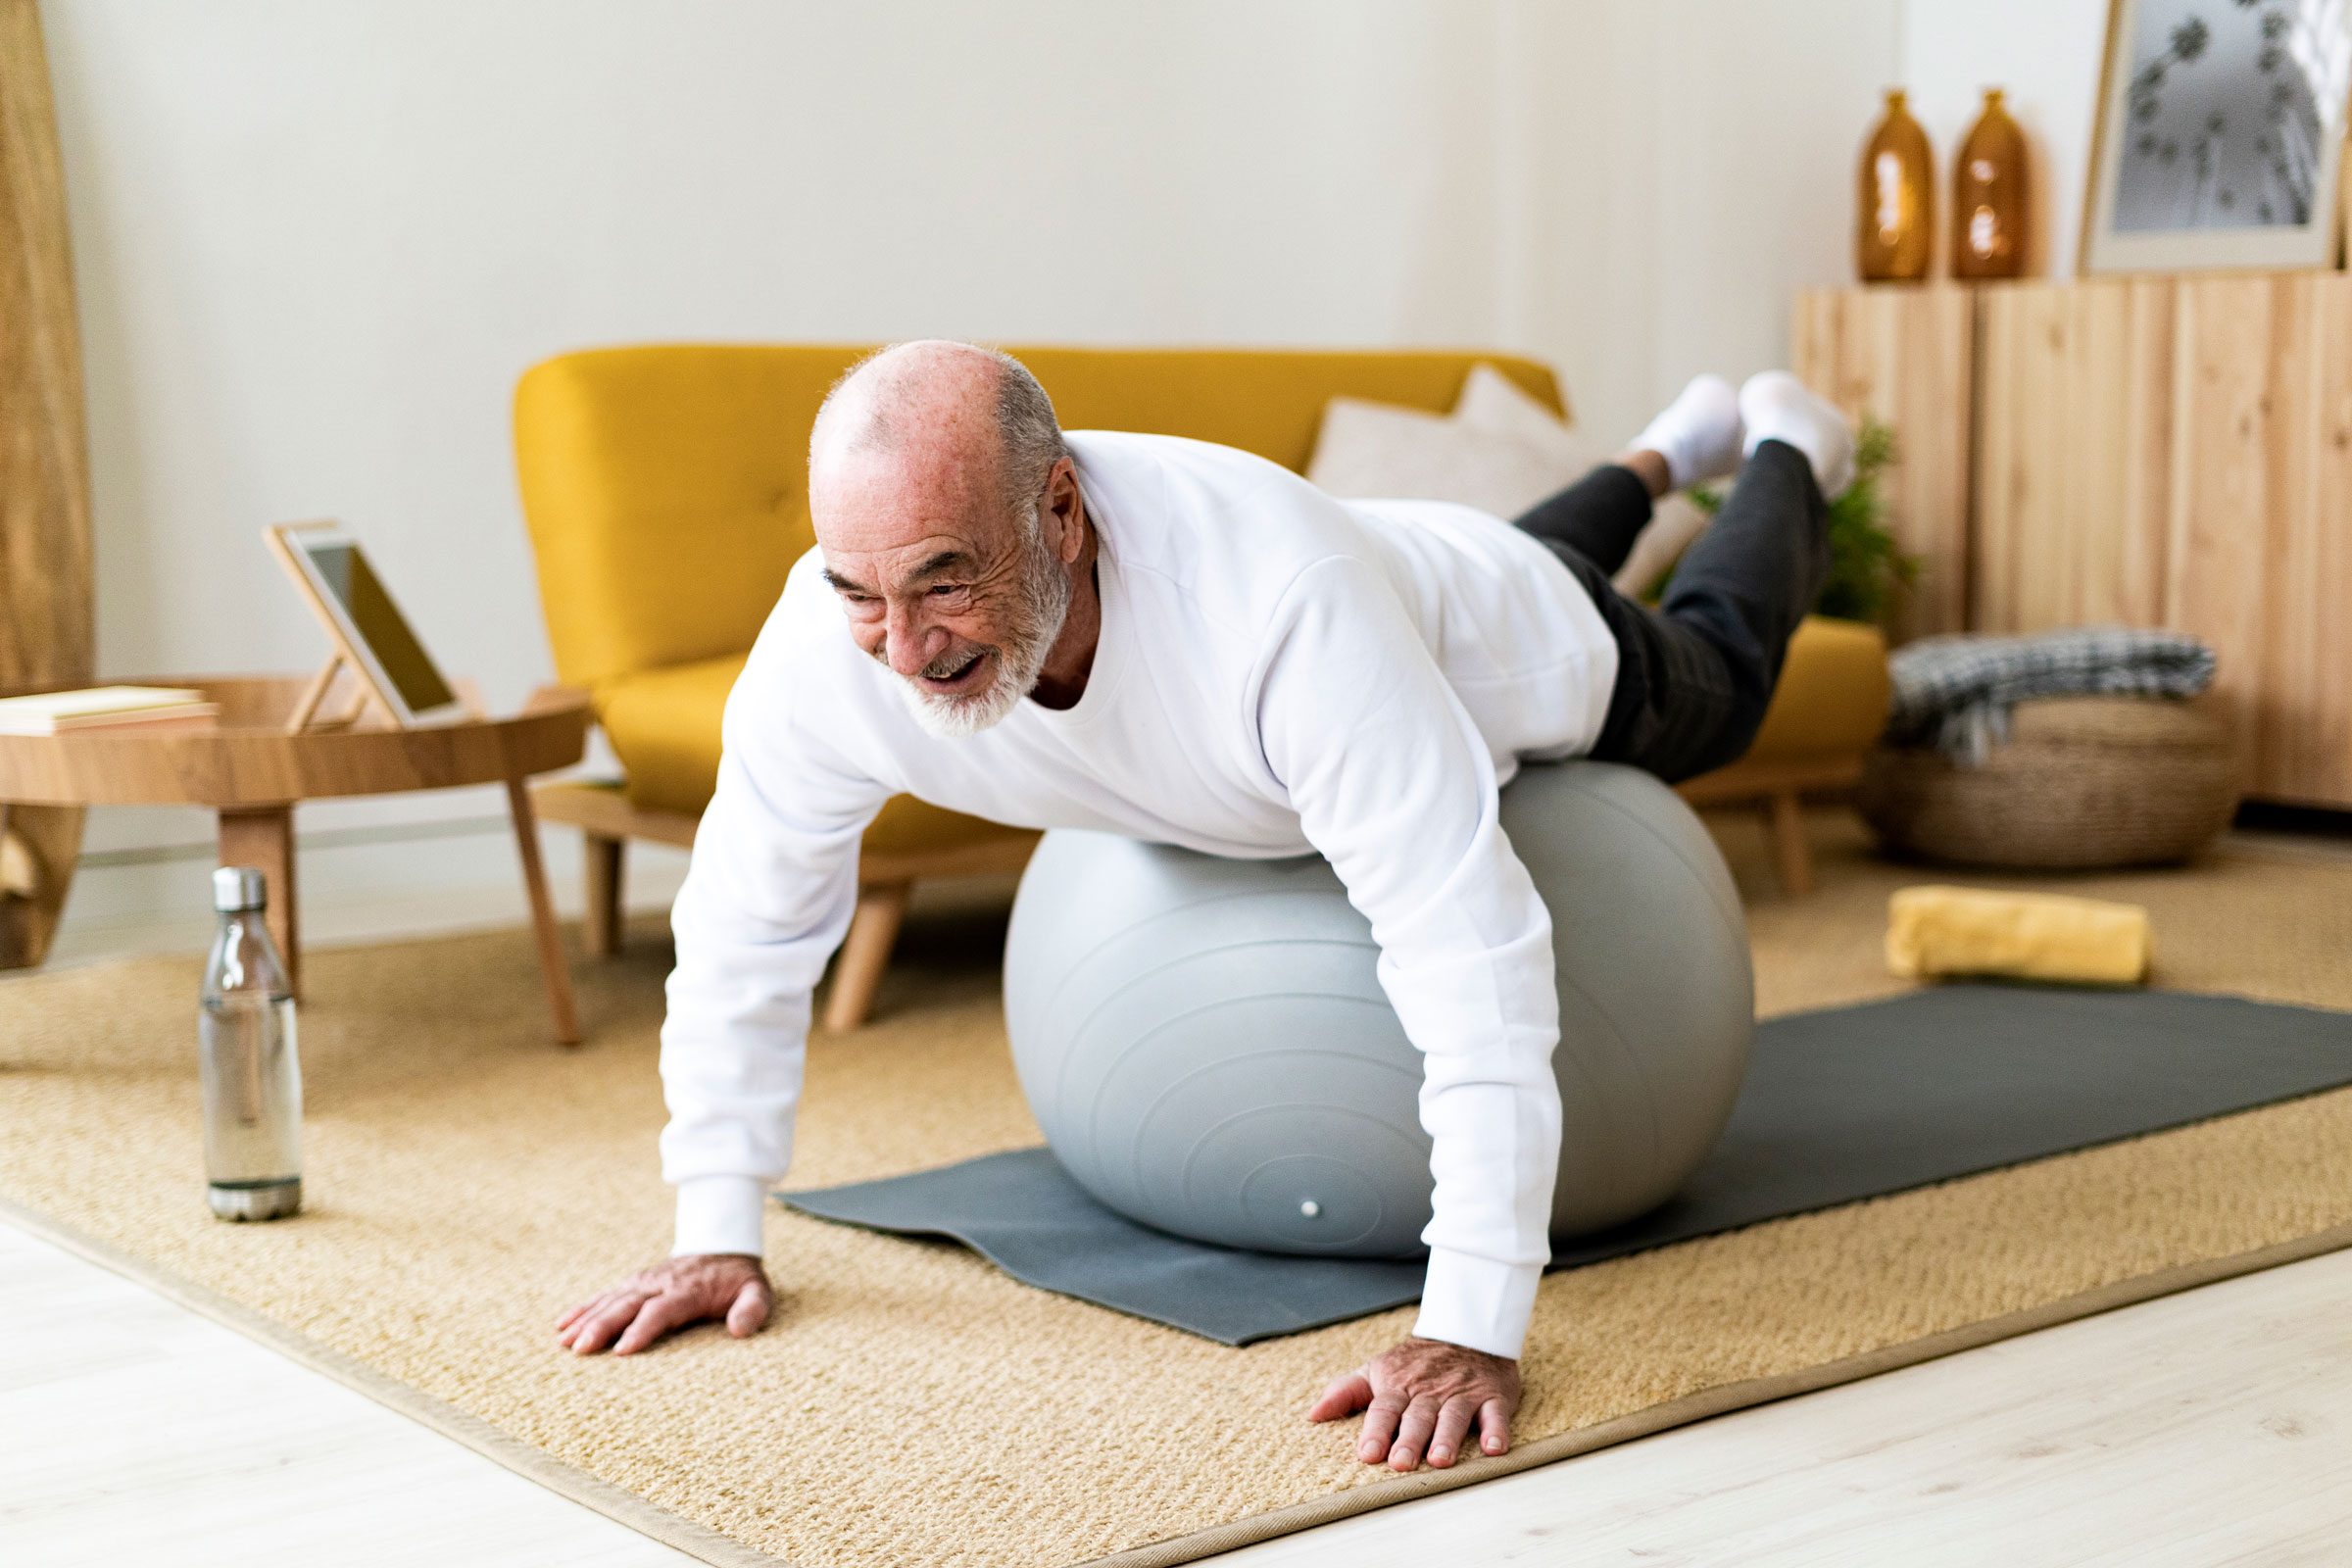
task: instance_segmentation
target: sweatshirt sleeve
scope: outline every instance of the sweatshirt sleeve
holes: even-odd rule
[[[676,964],[668,979],[659,1065],[669,1118],[660,1141],[663,1177],[678,1188],[674,1255],[709,1252],[761,1253],[765,1193],[788,1169],[814,985],[846,930],[855,905],[858,843],[890,790],[848,767],[795,719],[789,671],[775,669],[758,652],[726,703],[717,787],[697,831],[688,874],[672,907]]]
[[[1497,790],[1491,754],[1390,583],[1367,563],[1337,557],[1306,568],[1285,597],[1262,668],[1254,713],[1264,757],[1297,809],[1305,836],[1330,861],[1379,944],[1378,978],[1425,1064],[1417,1108],[1432,1142],[1433,1218],[1421,1237],[1432,1250],[1415,1334],[1515,1358],[1520,1353],[1548,1247],[1548,1220],[1560,1137],[1561,1106],[1551,1064],[1559,1024],[1548,911],[1499,825]]]

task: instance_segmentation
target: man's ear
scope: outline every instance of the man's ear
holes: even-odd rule
[[[1084,541],[1083,498],[1076,481],[1073,462],[1066,456],[1057,461],[1050,471],[1045,490],[1046,511],[1053,519],[1052,526],[1056,530],[1054,545],[1056,557],[1066,564],[1074,564],[1082,553]]]

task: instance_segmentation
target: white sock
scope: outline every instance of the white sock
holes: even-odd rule
[[[1788,371],[1773,370],[1752,375],[1739,392],[1739,405],[1745,432],[1743,454],[1751,454],[1763,440],[1782,440],[1807,457],[1824,499],[1834,501],[1853,482],[1855,440],[1850,425],[1837,408],[1809,390]]]
[[[1632,449],[1657,451],[1667,462],[1672,491],[1733,473],[1741,456],[1741,418],[1739,398],[1728,381],[1712,373],[1695,376],[1667,409],[1658,414],[1629,445]]]

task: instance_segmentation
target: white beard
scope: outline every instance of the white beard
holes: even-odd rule
[[[946,697],[924,690],[912,680],[901,676],[897,688],[910,714],[927,733],[946,739],[962,739],[1001,723],[1033,689],[1066,617],[1072,596],[1068,573],[1033,529],[1025,556],[1014,621],[1004,643],[995,649],[996,673],[980,692]]]

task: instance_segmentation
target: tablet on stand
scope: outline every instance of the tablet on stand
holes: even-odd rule
[[[334,649],[288,719],[289,731],[351,724],[371,702],[397,727],[415,727],[459,722],[479,715],[479,710],[439,670],[366,557],[357,539],[338,522],[321,521],[276,525],[266,530],[265,537],[324,628]],[[318,720],[318,710],[340,670],[349,667],[361,685],[359,702],[336,718]]]

